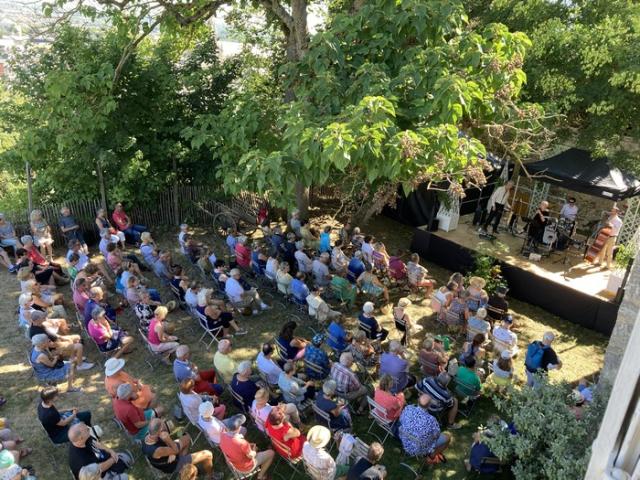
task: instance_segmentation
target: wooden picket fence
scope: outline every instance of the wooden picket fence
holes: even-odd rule
[[[206,186],[182,186],[162,192],[151,202],[145,205],[129,205],[125,202],[125,210],[134,223],[146,225],[151,231],[159,228],[174,227],[183,222],[193,225],[206,227],[212,224],[213,216],[226,207],[248,218],[255,218],[265,198],[249,192],[244,192],[232,198],[224,198],[216,191]],[[68,206],[89,241],[98,239],[98,231],[95,221],[97,209],[101,208],[100,200],[96,199],[78,200],[61,203],[34,204],[34,208],[42,210],[45,219],[50,223],[54,241],[59,245],[64,244],[64,239],[58,225],[61,207]],[[6,218],[13,223],[18,236],[29,234],[29,212],[23,211],[5,212]],[[112,203],[108,207],[109,220],[113,209]],[[177,202],[175,197],[177,192]]]

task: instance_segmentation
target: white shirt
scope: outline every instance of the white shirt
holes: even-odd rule
[[[318,259],[313,261],[312,270],[316,284],[321,286],[325,286],[329,284],[330,279],[329,278],[329,270],[328,266]]]
[[[179,394],[180,401],[184,412],[192,424],[195,425],[198,423],[199,413],[199,407],[202,402],[201,396],[195,393],[189,394],[185,394],[181,392]]]
[[[266,375],[268,382],[273,385],[277,385],[279,377],[282,372],[282,370],[275,361],[266,357],[263,352],[260,352],[257,357],[257,366],[259,371]]]
[[[242,302],[242,294],[245,292],[242,286],[235,278],[229,277],[225,284],[225,292],[229,298],[233,302]]]
[[[111,235],[111,237],[109,240],[102,238],[100,242],[99,243],[99,249],[104,258],[106,259],[108,255],[107,246],[111,243],[116,243],[116,245],[119,241],[118,237],[115,235]]]
[[[319,296],[312,295],[314,294],[309,294],[306,299],[308,306],[308,314],[312,317],[316,317],[318,310],[325,301]]]
[[[88,263],[89,263],[89,259],[87,255],[83,252],[81,250],[77,252],[77,254],[79,256],[79,260],[76,266],[77,271],[83,270]],[[67,262],[71,262],[69,260],[71,256],[74,252],[72,250],[68,250],[66,258]]]
[[[285,295],[287,295],[291,292],[289,288],[293,278],[290,274],[283,271],[279,270],[276,275],[276,279],[278,286],[278,290]]]
[[[261,420],[261,422],[256,422],[256,426],[263,432],[265,431],[264,426],[271,411],[273,407],[267,403],[262,408],[258,410],[256,406],[257,403],[255,398],[252,403],[251,410],[251,414],[255,420],[257,418]]]
[[[334,247],[332,254],[332,265],[335,270],[339,270],[346,269],[350,260],[348,258],[340,248]]]
[[[575,221],[576,217],[577,217],[578,209],[577,205],[568,203],[564,204],[560,212],[560,216],[567,219],[571,221]]]
[[[185,293],[185,303],[189,306],[195,309],[198,305],[198,295],[190,288],[189,287]]]
[[[617,215],[613,216],[610,216],[608,220],[609,224],[610,222],[612,226],[612,236],[618,236],[620,231],[623,224],[622,219]]]
[[[178,235],[178,240],[180,247],[180,249],[182,253],[186,253],[185,248],[184,236],[188,233],[186,232],[181,231]]]
[[[297,250],[294,255],[294,256],[298,263],[298,270],[305,273],[308,273],[312,271],[312,262],[310,258],[306,254],[303,250]]]
[[[494,206],[496,204],[508,205],[508,199],[509,193],[504,185],[503,186],[497,187],[492,194],[490,198],[487,207],[490,211]]]
[[[265,275],[270,279],[275,282],[279,264],[279,263],[277,259],[272,257],[270,257],[267,261],[265,269]]]
[[[493,333],[493,337],[499,341],[509,345],[513,348],[517,343],[517,335],[509,330],[501,327],[495,327]]]
[[[312,466],[322,474],[318,477],[314,477],[314,480],[334,480],[336,472],[336,465],[334,460],[326,450],[314,448],[309,442],[305,442],[303,446],[302,455],[305,462],[306,463]]]
[[[207,420],[199,416],[197,424],[205,433],[209,440],[218,445],[219,445],[220,441],[220,436],[225,427],[221,421],[214,417],[208,420]]]

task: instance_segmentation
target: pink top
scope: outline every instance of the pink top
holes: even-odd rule
[[[125,229],[127,224],[128,224],[128,217],[124,211],[124,210],[119,211],[115,210],[112,214],[112,218],[119,230],[123,230]]]
[[[149,325],[148,332],[148,341],[153,345],[159,345],[162,343],[159,338],[157,333],[156,333],[155,329],[158,323],[159,323],[156,317],[155,318],[154,316]]]
[[[80,312],[84,312],[87,301],[88,302],[89,298],[86,292],[80,292],[79,290],[75,290],[73,293],[73,301],[76,306],[76,307]]]
[[[93,339],[96,343],[100,345],[107,342],[110,339],[111,335],[110,329],[101,324],[96,323],[93,319],[88,323],[87,329],[89,334]]]

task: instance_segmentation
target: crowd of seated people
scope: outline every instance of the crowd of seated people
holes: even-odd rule
[[[387,472],[380,463],[384,450],[378,442],[371,445],[366,456],[346,461],[332,457],[327,447],[335,432],[339,441],[355,436],[353,416],[376,410],[378,416],[389,422],[404,454],[435,464],[443,462],[462,408],[472,406],[489,380],[504,386],[514,380],[513,357],[518,354],[512,316],[501,309],[506,291],[489,297],[482,279],[455,275],[444,287],[433,291],[433,304],[439,304],[438,318],[468,340],[454,356],[447,337],[427,335],[418,351],[412,351],[411,339],[423,328],[412,316],[411,302],[404,291],[422,290],[428,298],[435,286],[415,254],[405,267],[394,269],[394,261],[381,242],[346,224],[333,245],[332,228],[324,227],[319,234],[305,221],[293,216],[287,233],[276,227],[258,243],[231,230],[226,237],[227,262],[196,243],[184,224],[179,231],[179,248],[193,266],[204,257],[211,268],[212,291],[200,280],[190,280],[168,249],[159,249],[149,232],[132,223],[121,208],[112,217],[118,229],[114,234],[104,212],[95,219],[104,232],[106,266],[87,256],[79,229],[69,229],[68,265],[76,269],[72,298],[87,333],[102,353],[111,354],[105,363],[105,386],[115,417],[140,447],[151,467],[168,474],[178,472],[185,478],[196,478],[198,469],[209,478],[221,478],[210,450],[195,451],[189,434],[176,438],[152,387],[124,372],[124,356],[134,348],[133,337],[118,318],[123,308],[131,307],[152,351],[171,363],[182,408],[188,421],[202,430],[212,445],[217,445],[229,467],[243,475],[256,470],[258,479],[268,478],[277,456],[302,462],[311,478],[385,478]],[[45,279],[34,268],[33,240],[26,237],[22,243],[28,262],[21,267],[21,314],[31,333],[33,348],[29,357],[39,381],[55,383],[67,382],[67,391],[74,392],[77,372],[94,367],[84,360],[83,345],[62,320],[51,315],[58,301],[55,274],[64,278],[69,270],[45,260],[37,265],[52,271]],[[43,389],[37,415],[54,443],[70,442],[69,463],[77,479],[99,464],[101,471],[125,476],[132,459],[107,448],[91,426],[91,414],[72,408],[56,409],[57,389]],[[242,358],[245,345],[234,351],[234,338],[247,332],[239,326],[239,313],[256,314],[269,308],[259,293],[264,284],[251,281],[261,275],[326,330],[306,339],[296,321],[285,321],[274,335],[274,341],[261,344],[257,358]],[[190,346],[181,343],[166,320],[170,310],[162,298],[169,287],[184,308],[203,317],[209,330],[221,330],[211,370],[202,370],[190,360]],[[533,386],[537,374],[563,366],[552,346],[553,334],[547,334],[527,350],[527,376]],[[163,288],[150,289],[137,262],[125,256],[119,231],[140,244],[141,265],[152,270]],[[375,313],[390,305],[393,292],[390,281],[392,270],[403,291],[391,313],[395,331],[385,329]],[[350,308],[363,299],[355,330],[347,330],[345,317],[331,302],[338,301]],[[270,442],[270,447],[260,449],[246,439],[249,418]],[[229,404],[221,400],[226,388],[232,391],[237,415],[229,415]],[[571,406],[578,416],[586,395],[581,394]],[[111,289],[126,282],[122,295]],[[214,292],[223,293],[226,299],[215,298]],[[68,229],[78,222],[65,220]],[[409,400],[417,389],[417,400]]]

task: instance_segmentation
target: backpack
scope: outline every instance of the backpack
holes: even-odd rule
[[[543,356],[546,348],[542,343],[538,341],[533,341],[528,347],[526,356],[525,361],[525,365],[529,371],[534,372],[541,368]]]

